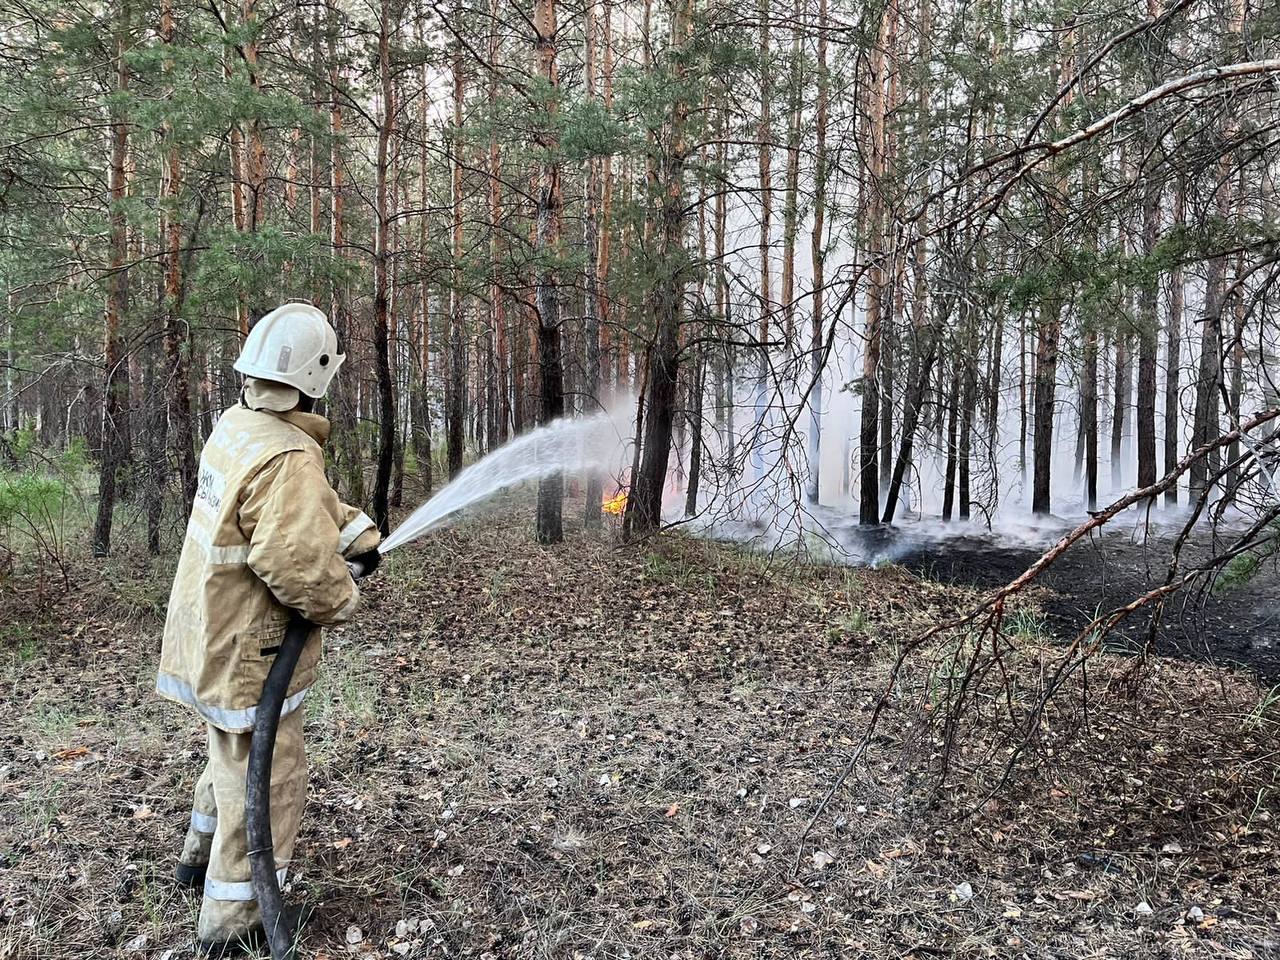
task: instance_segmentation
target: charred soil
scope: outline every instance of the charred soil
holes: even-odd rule
[[[1155,651],[1163,655],[1249,669],[1269,684],[1280,682],[1280,570],[1275,557],[1261,561],[1247,580],[1229,577],[1205,578],[1169,598],[1155,633]],[[1048,590],[1039,601],[1055,633],[1068,638],[1101,614],[1127,603],[1165,582],[1176,534],[1171,529],[1138,525],[1105,528],[1101,533],[1074,546],[1048,569],[1038,585]],[[913,539],[908,533],[898,540],[899,562],[919,575],[941,582],[963,584],[986,590],[1011,582],[1040,557],[1051,541],[1037,544],[980,534],[933,540]],[[1228,531],[1204,531],[1196,533],[1182,552],[1181,570],[1196,568],[1235,540]],[[1150,633],[1150,612],[1143,610],[1125,622],[1107,641],[1113,653],[1136,653],[1145,647]]]

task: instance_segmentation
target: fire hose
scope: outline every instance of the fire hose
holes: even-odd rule
[[[295,947],[295,931],[284,920],[283,899],[277,876],[271,827],[270,786],[273,755],[283,704],[300,654],[315,626],[296,611],[291,611],[284,638],[266,679],[257,710],[250,748],[246,781],[246,825],[252,883],[273,960],[293,960]]]
[[[284,701],[300,655],[307,641],[317,627],[294,609],[290,615],[283,640],[265,681],[256,714],[250,747],[246,780],[246,828],[253,890],[258,903],[264,930],[273,960],[294,960],[297,930],[285,920],[283,899],[277,875],[271,826],[270,787],[273,756]],[[358,580],[367,572],[357,564],[347,563],[354,580]]]

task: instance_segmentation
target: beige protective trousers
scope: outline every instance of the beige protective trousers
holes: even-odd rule
[[[230,733],[208,726],[208,762],[196,785],[191,822],[180,861],[193,866],[208,863],[197,935],[200,941],[234,941],[246,937],[262,924],[251,881],[245,816],[246,777],[252,733]],[[277,874],[282,885],[293,849],[306,797],[308,772],[303,740],[303,710],[298,708],[280,720],[274,754],[271,781],[271,823]]]

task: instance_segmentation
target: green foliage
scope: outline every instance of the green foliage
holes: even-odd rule
[[[1045,616],[1040,610],[1024,606],[1013,610],[1005,619],[1004,626],[1006,635],[1019,640],[1042,643],[1051,641],[1054,633],[1049,626]]]
[[[65,541],[74,526],[79,533],[83,518],[77,513],[79,484],[88,465],[86,447],[83,438],[76,438],[62,450],[42,449],[33,428],[29,424],[7,436],[7,454],[10,464],[9,468],[0,468],[0,556],[7,554],[9,561],[18,554],[38,564],[51,559],[61,568],[65,552]]]
[[[34,426],[29,423],[22,426],[8,437],[9,450],[12,457],[17,461],[21,462],[29,458],[36,442],[36,437]]]
[[[1260,729],[1280,727],[1280,685],[1276,685],[1263,692],[1258,702],[1245,718],[1244,724],[1246,728],[1255,730]]]
[[[30,529],[62,514],[68,499],[67,485],[61,480],[33,473],[0,472],[0,525],[11,530],[25,528]]]
[[[1255,553],[1249,552],[1234,557],[1224,568],[1221,574],[1214,583],[1214,592],[1220,594],[1232,592],[1254,579],[1262,567],[1262,557]]]
[[[606,110],[600,101],[588,98],[578,98],[568,102],[563,106],[560,145],[563,161],[578,164],[589,158],[618,153],[627,132],[615,115]]]

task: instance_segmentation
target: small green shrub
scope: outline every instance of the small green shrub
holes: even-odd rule
[[[63,541],[68,509],[73,499],[73,490],[68,482],[58,477],[34,472],[0,471],[0,557],[8,567],[23,549],[39,563],[47,559],[55,563],[62,571],[65,582],[64,546]]]
[[[1213,584],[1213,593],[1220,595],[1228,593],[1249,583],[1260,571],[1263,565],[1264,557],[1256,553],[1250,552],[1238,555],[1227,563]]]
[[[0,528],[4,529],[9,543],[15,543],[17,537],[21,536],[40,547],[48,549],[56,544],[61,521],[69,499],[68,484],[57,478],[34,473],[0,472]]]
[[[36,434],[33,425],[27,424],[14,431],[9,438],[10,453],[16,461],[24,461],[29,457],[36,444]]]
[[[61,514],[68,495],[66,484],[60,480],[32,473],[0,473],[0,525],[10,527]]]

